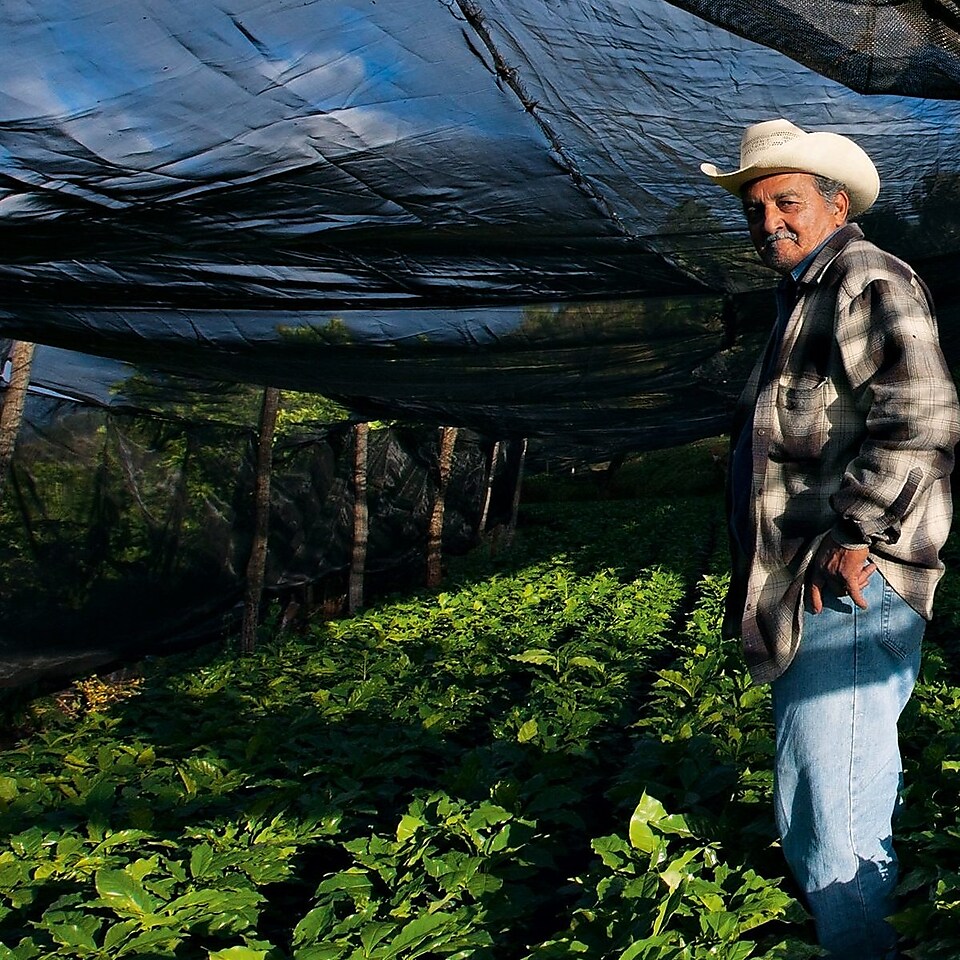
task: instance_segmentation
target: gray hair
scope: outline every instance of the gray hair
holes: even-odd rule
[[[849,196],[849,191],[844,183],[828,178],[824,176],[811,174],[815,183],[817,190],[828,203],[833,203],[840,192],[846,192]]]

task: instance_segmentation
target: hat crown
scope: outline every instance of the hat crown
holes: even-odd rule
[[[716,183],[738,197],[744,184],[759,177],[783,173],[804,173],[827,178],[843,185],[850,199],[851,217],[864,212],[876,201],[880,185],[876,168],[869,156],[850,138],[830,132],[807,133],[786,119],[781,118],[753,124],[744,130],[741,140],[741,169],[725,173],[712,163],[701,163],[701,170]]]
[[[769,150],[779,148],[805,135],[803,131],[787,120],[779,119],[754,124],[745,129],[741,142],[741,167],[752,166]]]

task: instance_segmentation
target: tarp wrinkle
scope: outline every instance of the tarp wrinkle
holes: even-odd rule
[[[934,289],[947,333],[958,297],[960,236],[950,225],[960,214],[960,53],[957,4],[949,0],[776,0],[601,0],[563,5],[553,0],[323,0],[219,0],[216,5],[142,0],[13,0],[0,6],[0,334],[84,354],[76,376],[97,356],[132,378],[162,371],[335,395],[363,409],[493,430],[642,446],[720,425],[750,351],[769,319],[770,274],[756,261],[736,202],[701,177],[699,162],[736,163],[741,128],[756,120],[785,115],[802,126],[853,135],[877,161],[883,184],[880,201],[862,221],[867,234],[909,259]],[[61,361],[49,388],[85,395]]]

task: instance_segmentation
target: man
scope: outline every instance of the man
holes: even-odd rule
[[[869,209],[879,193],[879,176],[870,158],[853,141],[830,132],[807,133],[782,118],[749,126],[742,136],[740,169],[723,174],[712,164],[700,165],[706,176],[741,199],[751,237],[762,261],[783,276],[777,290],[777,319],[771,338],[739,401],[731,438],[729,500],[733,571],[725,630],[741,637],[753,678],[772,684],[776,741],[775,812],[787,861],[808,902],[822,947],[845,960],[896,958],[896,936],[885,919],[892,911],[897,875],[891,824],[902,778],[896,724],[918,675],[921,639],[943,567],[938,556],[952,520],[949,480],[958,433],[957,394],[939,346],[930,293],[909,266],[868,242],[850,218]]]

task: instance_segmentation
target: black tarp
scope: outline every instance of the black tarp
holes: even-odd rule
[[[583,391],[569,403],[561,397],[571,366],[529,333],[531,309],[569,315],[573,304],[610,300],[636,304],[645,328],[631,337],[634,351],[661,348],[652,331],[661,297],[704,303],[693,349],[675,349],[691,332],[665,330],[663,363],[635,369],[617,388],[622,406],[650,410],[633,397],[691,389],[706,352],[725,348],[713,303],[768,284],[745,240],[735,203],[698,174],[700,160],[733,161],[743,124],[772,116],[852,135],[876,158],[883,181],[881,199],[864,228],[913,260],[945,303],[955,295],[960,104],[944,100],[861,95],[763,47],[658,0],[569,1],[281,0],[184,4],[151,0],[11,0],[0,11],[0,333],[193,374],[326,392],[360,405],[486,427],[493,417],[507,429],[564,431],[571,405],[587,410],[575,425],[604,429],[610,380],[578,376]],[[866,4],[772,5],[697,7],[771,43],[763,24],[790,23],[786,36],[825,74],[834,70],[835,51],[821,42],[848,7],[867,24],[915,5]],[[659,442],[668,424],[686,433],[714,427],[666,402],[653,434],[642,415],[630,443]],[[604,365],[611,340],[593,334],[589,320],[557,342],[590,354],[590,371]],[[915,58],[915,51],[875,30],[863,33],[868,55]],[[929,22],[948,30],[950,9],[927,5]],[[521,357],[508,377],[505,353]],[[590,414],[592,382],[598,385],[596,414]]]
[[[673,0],[677,5],[740,35],[781,51],[813,69],[863,93],[892,93],[931,98],[957,98],[960,85],[960,8],[954,0],[774,0],[762,3],[751,0]]]
[[[133,646],[206,629],[236,601],[249,542],[251,469],[259,384],[333,397],[359,417],[423,423],[379,436],[372,477],[399,497],[379,500],[375,520],[381,569],[409,567],[414,528],[399,518],[422,515],[430,494],[437,423],[479,431],[457,449],[459,505],[451,507],[450,530],[474,537],[479,452],[498,439],[530,437],[599,457],[717,434],[768,324],[770,278],[749,247],[736,202],[701,177],[700,161],[734,164],[743,125],[776,116],[855,137],[878,162],[881,200],[862,220],[866,233],[912,262],[935,290],[947,356],[960,362],[960,86],[957,82],[956,5],[946,0],[924,2],[565,0],[6,0],[0,7],[0,337],[38,342],[31,399],[0,512],[0,592],[6,605],[0,644],[90,646],[99,631]],[[317,424],[314,437],[277,450],[268,580],[277,589],[343,568],[345,426]],[[390,463],[407,479],[391,486]]]

